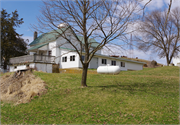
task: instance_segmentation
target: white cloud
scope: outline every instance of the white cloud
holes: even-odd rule
[[[152,1],[148,3],[146,7],[151,11],[156,9],[160,9],[164,7],[165,4],[166,8],[167,8],[170,3],[170,0],[152,0]],[[171,9],[175,9],[173,8],[178,7],[180,6],[180,0],[172,0],[172,4]],[[150,0],[144,0],[140,3],[142,3],[142,5],[144,5]]]
[[[173,9],[177,7],[180,7],[180,0],[172,0],[172,4],[171,9]],[[167,7],[169,5],[170,1],[171,0],[164,0],[165,4],[167,4]]]
[[[145,5],[146,3],[148,3],[146,7],[148,7],[149,10],[159,9],[162,8],[164,4],[163,2],[163,0],[153,0],[150,3],[149,0],[144,0],[142,1],[142,5]],[[149,3],[148,2],[149,2]]]
[[[22,37],[26,42],[26,38],[27,39],[30,41],[26,43],[29,44],[33,41],[33,37],[31,36],[22,36]]]

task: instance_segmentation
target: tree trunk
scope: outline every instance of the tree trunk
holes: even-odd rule
[[[83,69],[82,77],[81,84],[82,87],[87,87],[86,81],[87,77],[88,65],[89,64],[84,64]]]
[[[8,61],[4,60],[3,68],[6,69],[7,69],[7,62]]]
[[[168,67],[170,63],[168,58],[166,58],[167,64]]]

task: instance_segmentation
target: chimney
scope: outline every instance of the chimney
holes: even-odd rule
[[[35,30],[34,35],[34,41],[37,37],[37,32]]]

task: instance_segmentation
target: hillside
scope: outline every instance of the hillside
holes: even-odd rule
[[[179,120],[178,118],[179,114],[178,110],[179,106],[179,67],[161,67],[157,68],[146,68],[141,71],[124,71],[117,75],[88,74],[87,82],[88,88],[80,88],[81,74],[65,74],[53,73],[53,74],[38,72],[34,72],[35,75],[45,81],[48,88],[47,93],[41,96],[35,96],[33,100],[29,103],[14,106],[11,104],[3,103],[1,100],[1,120],[2,124],[179,124]]]
[[[133,58],[122,57],[120,58],[124,58],[137,61],[148,63],[147,64],[148,67],[151,67],[149,66],[150,64],[150,63],[152,60],[139,59]],[[164,65],[162,64],[157,62],[157,67],[162,67]]]

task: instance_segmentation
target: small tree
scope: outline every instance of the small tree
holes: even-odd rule
[[[27,46],[26,42],[20,37],[23,36],[19,34],[15,31],[15,27],[19,27],[19,25],[23,23],[23,18],[19,19],[19,15],[18,15],[17,11],[12,12],[12,16],[5,11],[7,10],[2,9],[1,14],[1,58],[1,64],[2,64],[4,69],[6,69],[10,58],[12,57],[21,56],[27,54],[26,49],[27,49],[26,45]]]
[[[121,39],[125,37],[128,24],[137,19],[137,13],[139,5],[140,4],[138,0],[112,0],[108,1],[104,0],[73,0],[75,1],[69,0],[64,1],[60,0],[49,0],[44,2],[44,6],[42,8],[42,16],[38,18],[39,25],[34,25],[35,30],[43,33],[52,30],[56,31],[58,24],[62,23],[66,23],[70,26],[69,28],[74,36],[75,40],[78,41],[78,44],[73,41],[69,40],[66,32],[62,31],[59,35],[68,41],[68,42],[74,49],[78,54],[80,58],[82,64],[83,70],[81,84],[83,86],[87,86],[86,82],[87,74],[88,67],[91,60],[95,53],[108,43],[112,42],[117,39]],[[89,40],[92,38],[97,38],[99,42],[97,46],[93,48],[90,47],[93,43]],[[82,56],[82,51],[86,54],[83,62]],[[81,35],[84,42],[77,37],[77,35]]]

